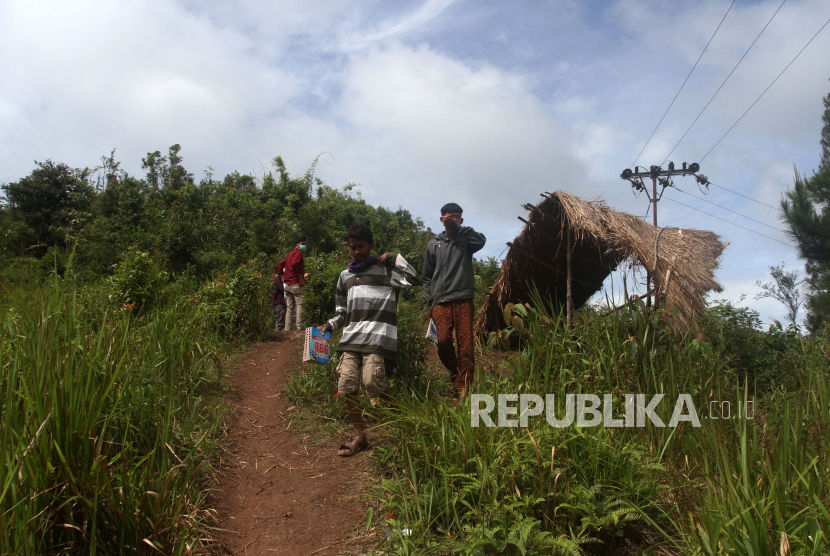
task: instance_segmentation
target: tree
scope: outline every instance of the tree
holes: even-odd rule
[[[788,234],[797,242],[800,254],[806,261],[807,277],[805,281],[809,287],[806,305],[808,312],[806,322],[808,330],[812,333],[818,332],[825,321],[830,321],[830,93],[823,100],[825,109],[822,117],[823,123],[820,142],[822,150],[819,168],[810,178],[796,172],[793,189],[786,192],[781,204],[783,214],[782,218],[789,227]]]
[[[802,280],[799,280],[798,271],[794,271],[788,272],[784,270],[784,262],[779,266],[773,266],[769,267],[773,282],[769,283],[762,283],[760,280],[755,282],[763,291],[756,295],[755,299],[773,298],[783,304],[787,310],[787,319],[791,324],[796,324],[799,310],[806,300],[802,287]]]
[[[292,249],[298,236],[307,236],[310,246],[309,265],[316,265],[336,278],[345,263],[345,232],[355,221],[367,222],[375,232],[377,251],[397,251],[417,266],[431,234],[409,211],[370,206],[348,185],[338,190],[328,186],[314,174],[316,161],[308,170],[293,177],[280,157],[275,158],[273,168],[259,181],[256,176],[232,172],[222,180],[216,180],[210,167],[198,187],[183,166],[180,147],[174,144],[164,156],[160,151],[150,152],[142,161],[147,179],[130,176],[122,168],[113,151],[103,157],[91,185],[88,170],[77,170],[49,161],[40,164],[31,175],[3,187],[7,195],[0,203],[0,261],[35,255],[42,258],[52,248],[57,260],[67,261],[66,240],[75,238],[73,268],[78,279],[93,279],[113,273],[132,249],[151,255],[170,275],[211,276],[258,257],[272,266]],[[333,307],[333,280],[325,297],[318,296],[318,307]],[[45,263],[35,266],[47,272],[55,267],[50,256]]]
[[[142,159],[142,168],[147,170],[146,176],[146,180],[149,186],[156,190],[160,189],[163,183],[164,177],[167,172],[167,162],[159,150],[147,154],[147,157]]]
[[[193,183],[194,175],[186,171],[182,164],[183,157],[179,155],[182,147],[178,144],[174,144],[168,149],[167,168],[167,174],[165,177],[165,187],[175,190],[180,190],[186,183]]]
[[[820,166],[818,173],[825,174],[830,171],[830,92],[828,95],[824,97],[823,101],[825,109],[822,117],[823,125],[820,142],[822,149]]]
[[[79,212],[88,209],[94,196],[94,191],[87,181],[90,173],[88,169],[74,169],[63,163],[57,164],[48,159],[46,162],[35,162],[37,167],[29,176],[3,186],[11,213],[18,217],[34,232],[36,244],[34,251],[41,257],[49,247],[62,244],[66,237],[68,228]]]
[[[102,189],[113,186],[126,176],[126,172],[120,168],[121,163],[115,159],[115,149],[112,150],[109,156],[103,155],[100,158],[101,162],[101,166],[96,169],[103,171],[103,175],[98,177],[98,188]]]
[[[179,155],[182,147],[178,144],[174,144],[168,148],[168,156],[164,157],[159,150],[147,154],[147,157],[142,159],[142,168],[146,170],[146,180],[149,186],[156,190],[163,189],[178,190],[188,183],[194,183],[194,176],[185,169],[182,164],[183,157]]]

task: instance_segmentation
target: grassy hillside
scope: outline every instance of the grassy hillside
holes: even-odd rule
[[[368,410],[385,428],[385,440],[372,453],[386,479],[374,492],[388,520],[394,553],[409,554],[826,554],[830,549],[830,466],[830,349],[825,338],[809,340],[776,326],[765,332],[757,329],[757,314],[725,303],[713,303],[699,333],[671,333],[659,313],[650,315],[642,305],[602,319],[582,310],[574,333],[563,329],[563,319],[539,305],[511,309],[522,320],[521,349],[500,365],[480,365],[474,391],[479,394],[523,394],[554,395],[557,419],[563,419],[567,394],[610,394],[612,417],[625,420],[626,394],[665,395],[655,411],[665,428],[646,420],[645,427],[551,426],[543,413],[509,427],[471,426],[472,402],[453,403],[443,396],[446,383],[397,380],[396,391],[402,401],[400,411]],[[342,419],[342,411],[331,398],[335,388],[329,374],[299,375],[292,391],[301,402]],[[688,394],[696,409],[701,426],[685,421],[669,426],[679,394]],[[417,329],[403,334],[404,350],[427,349]],[[520,403],[513,402],[511,419],[519,419]],[[403,319],[412,327],[419,319]]]

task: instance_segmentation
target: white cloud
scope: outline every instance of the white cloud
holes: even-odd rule
[[[434,217],[441,205],[453,199],[463,205],[470,223],[493,232],[499,240],[507,239],[504,229],[512,230],[522,202],[537,202],[540,191],[564,188],[579,190],[583,169],[571,152],[571,136],[525,88],[521,77],[488,65],[474,68],[439,54],[424,45],[412,48],[393,41],[383,47],[352,55],[344,79],[343,101],[337,110],[354,131],[340,159],[348,170],[364,176],[361,181],[372,197],[394,206],[400,205]]]
[[[370,33],[346,38],[342,44],[343,49],[347,51],[362,49],[381,40],[396,37],[410,32],[433,20],[452,4],[456,0],[427,0],[413,12],[407,14],[401,19],[390,24],[386,23],[376,30]]]
[[[115,146],[127,160],[136,161],[145,153],[179,141],[191,152],[203,153],[203,160],[220,155],[229,141],[240,140],[248,124],[283,110],[296,89],[291,76],[250,56],[250,42],[241,34],[216,29],[207,19],[189,14],[173,2],[143,3],[102,3],[94,9],[62,2],[38,3],[13,2],[4,4],[0,27],[0,73],[8,77],[0,82],[0,105],[13,106],[14,110],[0,112],[0,144],[16,145],[16,151],[0,158],[4,171],[0,180],[11,180],[27,172],[33,159],[57,158],[75,165],[88,165]],[[24,160],[19,160],[20,152],[27,152]]]

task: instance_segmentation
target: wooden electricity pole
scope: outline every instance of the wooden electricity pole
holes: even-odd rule
[[[663,170],[660,166],[652,165],[649,170],[640,172],[640,166],[635,166],[635,170],[625,169],[619,177],[630,182],[635,193],[644,191],[649,199],[653,216],[653,227],[658,228],[657,213],[657,205],[666,187],[672,186],[671,176],[678,176],[695,175],[700,169],[698,162],[688,165],[684,162],[681,168],[675,169],[673,162],[669,162],[668,170]],[[658,293],[656,288],[652,288],[651,268],[647,268],[647,290],[654,289],[654,304],[656,308],[658,298]],[[650,195],[643,181],[648,176],[652,181],[652,190]],[[655,246],[655,252],[654,271],[657,267],[657,251]],[[657,188],[658,180],[662,186],[659,196]],[[651,306],[651,299],[650,295],[646,303]]]
[[[652,186],[653,184],[652,193],[652,203],[653,221],[653,225],[656,229],[658,227],[657,220],[657,204],[658,200],[657,193],[657,176],[652,174]]]

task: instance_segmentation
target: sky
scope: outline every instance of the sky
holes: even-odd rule
[[[827,0],[747,1],[716,0],[514,1],[427,0],[387,2],[373,0],[267,1],[160,0],[80,1],[1,0],[0,11],[0,183],[16,181],[44,159],[90,168],[113,149],[127,173],[142,176],[141,158],[178,142],[187,169],[199,178],[210,167],[215,178],[234,171],[262,176],[280,154],[292,172],[301,174],[319,157],[317,175],[333,188],[355,182],[368,203],[405,208],[437,230],[440,206],[451,200],[462,205],[466,222],[489,237],[483,256],[502,256],[506,245],[521,229],[522,204],[539,202],[541,192],[563,190],[587,199],[601,198],[613,208],[645,217],[649,203],[618,176],[631,165],[660,165],[767,23],[767,28],[670,157],[676,164],[697,162],[711,181],[774,207],[793,181],[794,167],[809,175],[819,164],[822,99],[830,90],[830,25],[822,31],[719,145],[707,152],[830,18]],[[693,178],[677,178],[658,206],[659,224],[716,231],[728,244],[716,276],[726,289],[716,297],[744,301],[767,321],[784,318],[784,309],[773,300],[755,300],[757,280],[768,281],[771,264],[803,272],[803,265],[775,210],[713,186],[704,201]],[[723,23],[646,149],[639,153],[722,19]]]

